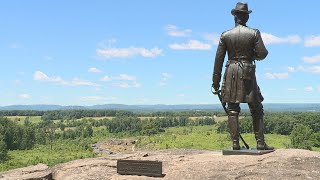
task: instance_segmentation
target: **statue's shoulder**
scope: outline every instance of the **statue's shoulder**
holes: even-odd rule
[[[223,38],[228,37],[231,33],[232,35],[232,31],[235,29],[233,28],[231,29],[229,29],[223,32],[221,36]]]
[[[260,33],[260,31],[258,29],[249,27],[246,27],[248,30],[255,34]]]
[[[226,35],[230,33],[234,30],[234,28],[230,28],[232,29],[229,29],[223,32],[222,35],[222,36]]]

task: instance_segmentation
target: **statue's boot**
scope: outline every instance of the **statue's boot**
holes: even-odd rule
[[[238,116],[228,116],[228,125],[230,132],[231,137],[233,144],[233,150],[240,150],[239,139],[239,123]]]
[[[265,143],[264,134],[264,121],[263,114],[255,118],[253,115],[253,128],[255,136],[257,143],[257,150],[274,150],[274,147],[270,146],[269,146]]]

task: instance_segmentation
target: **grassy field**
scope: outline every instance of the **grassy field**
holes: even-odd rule
[[[9,119],[19,124],[23,124],[26,118],[29,118],[30,122],[33,123],[37,124],[38,123],[42,121],[41,118],[41,116],[5,116]]]
[[[216,122],[227,121],[228,120],[228,116],[215,116],[214,119]],[[240,119],[244,118],[244,116],[239,116],[239,120]]]
[[[30,122],[36,124],[42,121],[41,118],[41,116],[6,116],[8,119],[13,120],[13,121],[18,123],[19,124],[23,124],[26,118],[29,118]],[[84,119],[90,119],[97,120],[106,119],[110,119],[110,120],[115,117],[113,117],[107,116],[109,117],[86,117],[78,119],[73,119],[76,121],[80,121]],[[217,117],[214,117],[215,121],[218,122],[227,120],[227,116],[221,116]],[[166,118],[164,117],[137,117],[140,118],[142,120],[151,119],[162,118]],[[190,117],[189,116],[190,120],[195,120],[198,118],[203,118],[201,117]],[[61,121],[60,119],[58,120],[54,120],[52,121],[56,123]],[[239,119],[242,119],[243,117],[244,116],[240,116]],[[69,120],[64,120],[67,121]]]
[[[229,148],[231,147],[231,142],[229,138],[229,134],[220,134],[216,133],[216,126],[192,126],[190,127],[178,127],[168,128],[165,133],[153,136],[145,137],[140,137],[138,140],[138,147],[144,149],[159,149],[182,148],[202,149],[211,150],[219,150]],[[285,148],[290,142],[289,137],[287,136],[271,134],[266,134],[266,140],[268,143],[276,148]],[[249,146],[254,148],[256,145],[255,139],[253,134],[242,134],[243,137],[249,145]]]
[[[48,164],[46,165],[51,166],[61,163],[66,162],[73,160],[91,157],[94,157],[95,155],[90,148],[86,147],[85,142],[82,146],[78,142],[67,140],[59,140],[54,142],[51,149],[50,145],[38,145],[34,148],[30,150],[16,150],[8,152],[9,156],[9,160],[0,163],[0,171],[4,171],[15,168],[23,167],[40,163]]]

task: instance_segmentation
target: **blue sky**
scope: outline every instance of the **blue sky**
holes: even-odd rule
[[[87,105],[112,103],[133,104],[219,104],[218,98],[210,93],[213,64],[218,40],[222,32],[235,26],[230,12],[238,1],[212,1],[208,0],[190,1],[171,1],[167,0],[155,1],[140,0],[132,1],[93,0],[93,1],[76,0],[61,1],[63,0],[47,1],[33,0],[25,1],[11,0],[2,2],[0,8],[0,60],[1,64],[0,79],[0,105],[27,104]],[[281,1],[270,0],[266,2],[255,0],[248,0],[249,7],[252,11],[247,26],[260,29],[269,54],[265,60],[257,62],[257,72],[258,82],[267,103],[320,103],[320,28],[319,19],[316,14],[320,5],[320,1],[295,2],[287,0]]]

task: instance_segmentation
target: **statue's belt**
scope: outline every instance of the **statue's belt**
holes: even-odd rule
[[[228,60],[227,65],[232,64],[250,64],[255,65],[254,61],[247,59],[249,60],[245,59],[240,59],[236,60]]]
[[[245,63],[253,63],[254,59],[250,57],[244,56],[234,56],[236,57],[232,57],[228,60],[230,64],[231,63],[240,63],[238,62]]]

